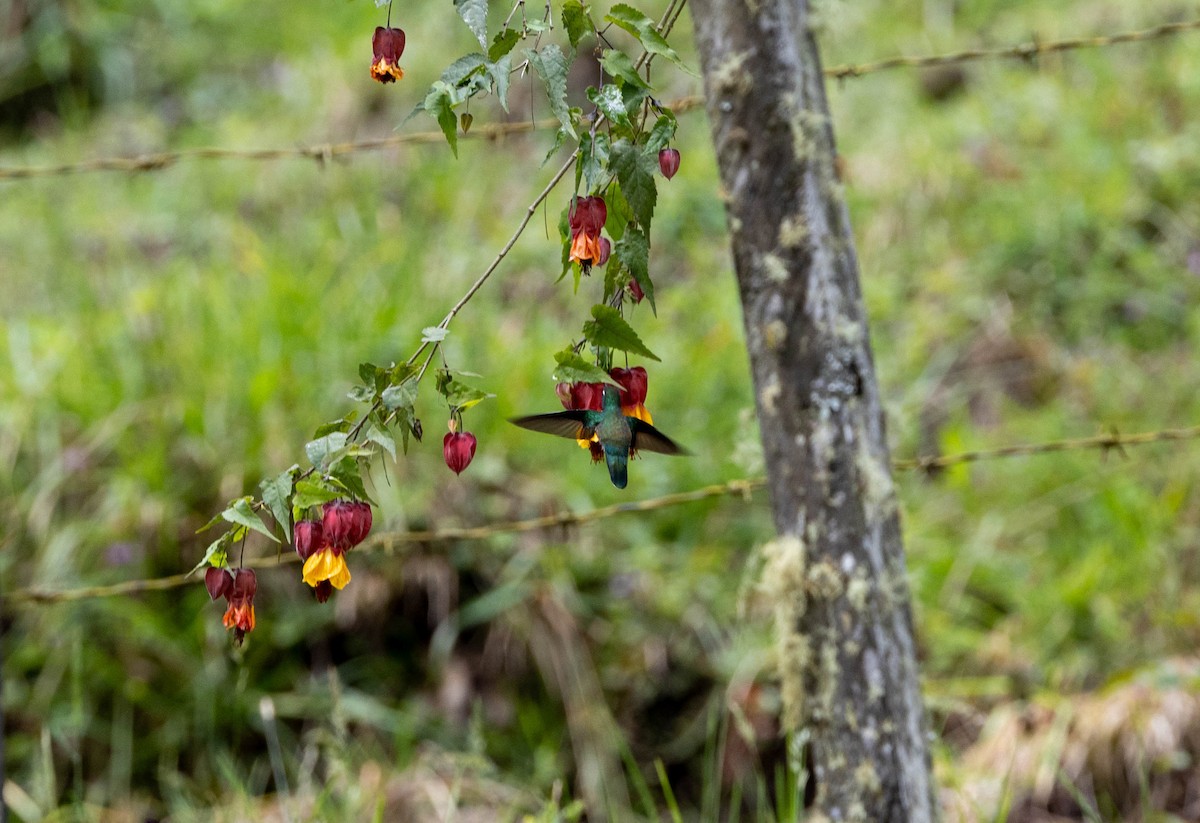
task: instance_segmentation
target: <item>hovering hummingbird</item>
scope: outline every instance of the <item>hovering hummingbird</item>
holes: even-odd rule
[[[641,450],[670,455],[688,455],[687,451],[648,423],[622,413],[619,390],[613,385],[605,384],[602,391],[602,411],[575,410],[513,418],[510,422],[526,429],[578,440],[589,440],[596,435],[602,448],[612,483],[617,488],[626,488],[628,460],[631,453]]]

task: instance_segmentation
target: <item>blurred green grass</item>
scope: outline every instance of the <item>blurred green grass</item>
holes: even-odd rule
[[[404,358],[493,257],[550,171],[540,167],[549,134],[462,143],[457,162],[444,146],[409,146],[338,162],[190,161],[154,174],[91,174],[0,185],[0,503],[3,588],[75,585],[175,573],[194,564],[202,544],[192,533],[226,500],[299,459],[315,425],[343,414],[358,362]],[[901,70],[830,86],[893,446],[897,455],[1197,423],[1200,138],[1200,54],[1187,34],[1177,39],[966,68],[961,92],[933,100],[920,73]],[[511,779],[543,797],[574,762],[566,720],[552,690],[530,695],[496,675],[496,716],[482,723],[452,716],[437,697],[450,657],[425,659],[435,610],[408,560],[361,555],[346,602],[324,610],[311,603],[292,570],[265,573],[259,627],[242,652],[232,652],[203,591],[22,608],[4,617],[4,701],[10,774],[42,810],[73,801],[118,805],[131,796],[175,812],[269,789],[258,697],[275,695],[287,752],[321,753],[324,774],[374,756],[404,765],[430,741],[455,752],[475,745]],[[1192,653],[1200,637],[1200,471],[1194,446],[1141,447],[1124,458],[1088,453],[992,462],[899,481],[926,677],[1003,676],[1014,693],[1091,687],[1163,656]],[[554,407],[552,360],[591,305],[556,280],[558,193],[451,331],[446,358],[498,397],[466,415],[480,452],[461,480],[445,470],[439,451],[442,413],[431,390],[419,402],[427,436],[405,459],[374,468],[378,529],[468,523],[611,503],[732,479],[760,470],[741,323],[707,127],[699,111],[681,120],[682,173],[661,187],[652,261],[661,314],[638,308],[633,322],[664,364],[651,366],[649,403],[658,424],[698,452],[692,460],[639,460],[623,495],[574,448],[517,432],[504,418]],[[384,89],[369,83],[367,40],[381,15],[367,2],[308,7],[211,1],[145,12],[112,0],[69,22],[94,55],[101,106],[64,93],[59,115],[0,145],[0,165],[36,164],[199,145],[283,146],[390,134],[452,55],[471,50],[471,36],[448,5],[395,16],[408,32],[404,82]],[[762,497],[699,503],[554,535],[422,549],[428,568],[464,581],[455,603],[511,586],[508,632],[519,634],[537,597],[551,596],[571,607],[609,703],[644,770],[675,739],[674,775],[702,772],[701,751],[678,742],[700,696],[761,672],[770,653],[767,627],[749,586],[771,521]],[[825,63],[1138,28],[1178,16],[1177,3],[907,2],[821,3]],[[540,91],[512,90],[515,116],[543,115]],[[660,69],[670,96],[699,92],[698,82]],[[459,639],[471,651],[497,633],[485,622]],[[54,66],[53,26],[38,51]]]

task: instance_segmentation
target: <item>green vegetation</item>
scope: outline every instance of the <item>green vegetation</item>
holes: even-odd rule
[[[4,604],[5,799],[20,820],[59,809],[63,820],[111,809],[205,819],[216,806],[233,819],[280,798],[326,820],[384,816],[410,794],[567,820],[586,791],[636,810],[709,819],[739,796],[758,818],[800,804],[787,765],[803,756],[775,739],[770,606],[754,588],[771,521],[764,494],[700,502],[563,530],[351,554],[354,583],[321,607],[292,566],[259,565],[258,628],[234,650],[199,579],[189,589],[57,604]],[[194,566],[208,541],[194,534],[225,503],[300,460],[316,425],[346,413],[359,363],[405,359],[492,259],[554,167],[542,165],[552,132],[491,141],[459,139],[457,161],[444,144],[415,145],[333,161],[185,161],[166,170],[0,181],[0,570],[4,589],[62,588],[179,573]],[[829,87],[896,456],[1200,423],[1196,360],[1200,326],[1200,33],[1178,38],[927,73],[899,69]],[[1200,443],[986,462],[898,480],[923,659],[936,729],[1018,698],[1067,695],[1124,681],[1200,644]],[[654,421],[697,454],[686,461],[646,455],[621,493],[576,445],[516,430],[506,417],[560,409],[549,374],[592,306],[561,274],[557,221],[570,191],[556,192],[487,286],[450,327],[445,357],[494,397],[464,414],[479,451],[461,478],[442,464],[445,406],[429,385],[417,401],[426,439],[373,469],[376,532],[477,524],[655,496],[761,472],[739,309],[707,126],[700,110],[679,116],[680,174],[660,183],[650,264],[658,318],[644,302],[633,314],[638,335],[663,362],[646,362]],[[476,41],[449,3],[393,12],[408,34],[404,81],[383,88],[368,78],[370,32],[384,17],[371,3],[258,5],[217,0],[147,9],[112,0],[72,17],[36,2],[35,63],[57,83],[57,112],[1,123],[0,167],[209,145],[257,148],[389,135],[453,58]],[[1146,27],[1179,13],[1175,2],[989,2],[819,2],[827,64]],[[544,96],[513,80],[511,118],[548,117]],[[699,93],[698,81],[663,62],[654,68],[675,96]],[[961,753],[947,733],[940,764],[953,784]],[[693,67],[686,13],[672,43]],[[487,104],[474,108],[475,128],[504,115]],[[402,130],[438,130],[432,118],[413,118]],[[740,742],[747,729],[764,747],[759,759]],[[255,535],[246,556],[275,551]]]

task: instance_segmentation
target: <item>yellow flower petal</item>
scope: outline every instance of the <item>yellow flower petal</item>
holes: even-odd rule
[[[304,582],[314,588],[322,581],[327,580],[336,588],[340,590],[351,581],[351,577],[343,554],[336,554],[331,548],[325,548],[312,555],[305,561],[302,574]]]

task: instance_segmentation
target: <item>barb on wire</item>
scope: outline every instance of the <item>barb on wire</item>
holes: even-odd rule
[[[582,512],[563,511],[536,518],[499,522],[484,526],[384,533],[371,537],[357,551],[382,551],[390,553],[405,545],[465,541],[483,541],[498,535],[538,531],[585,524],[624,514],[647,512],[716,497],[737,496],[747,498],[767,485],[764,478],[745,478],[684,492],[602,507]],[[940,456],[899,459],[892,461],[896,471],[929,470],[988,460],[1083,450],[1120,451],[1129,446],[1200,439],[1200,425],[1191,428],[1169,429],[1124,435],[1116,432],[1092,437],[1013,445]],[[171,589],[194,583],[199,580],[184,573],[166,577],[127,581],[111,585],[86,587],[66,590],[24,589],[10,593],[6,599],[14,604],[63,602]],[[273,555],[249,561],[249,565],[261,567],[297,562],[296,554],[288,552],[278,559]]]
[[[217,147],[145,154],[131,157],[113,157],[42,166],[0,167],[0,180],[18,180],[103,171],[135,173],[165,169],[189,159],[234,159],[264,161],[293,158],[306,158],[322,162],[336,158],[412,144],[440,143],[446,139],[442,131],[427,131],[366,140],[293,147],[243,150]],[[1158,25],[1151,28],[1091,37],[1046,41],[1035,39],[1023,43],[987,49],[972,49],[936,55],[900,56],[827,68],[825,75],[842,81],[897,68],[921,68],[994,59],[1012,58],[1030,60],[1046,54],[1159,39],[1200,29],[1200,19]],[[506,136],[559,128],[559,120],[552,119],[495,124],[473,128],[458,139],[500,139]],[[697,108],[704,102],[700,96],[687,96],[668,106],[677,114]],[[677,20],[682,3],[670,19],[664,20],[669,27]]]

